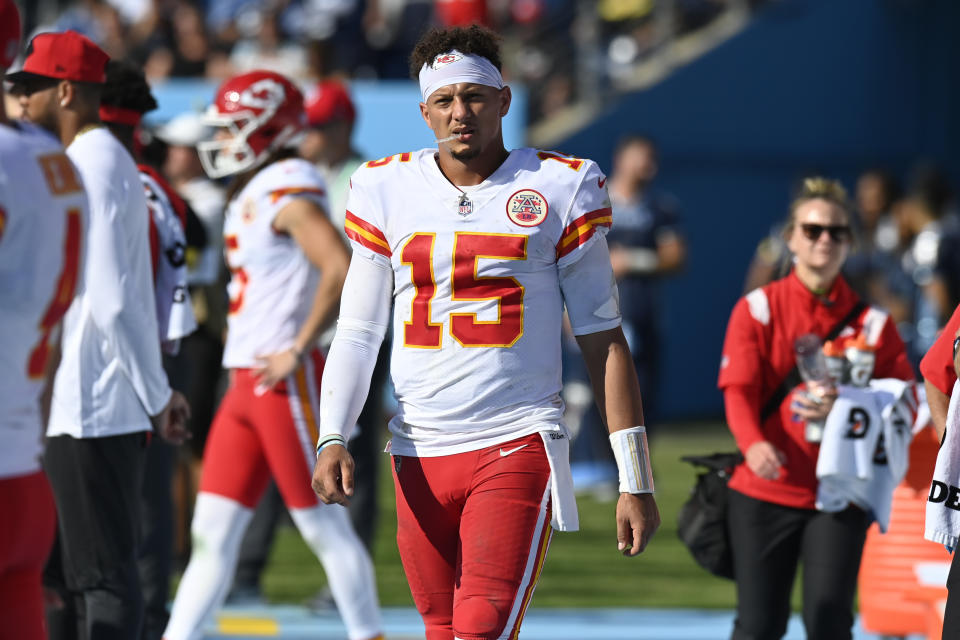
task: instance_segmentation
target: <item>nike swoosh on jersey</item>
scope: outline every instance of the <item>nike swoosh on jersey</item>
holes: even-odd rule
[[[598,188],[603,189],[605,184],[607,180],[607,176],[603,176],[599,178],[598,177],[597,185],[598,183]]]
[[[501,448],[499,453],[501,457],[505,457],[510,455],[515,452],[527,446],[527,443],[508,450]]]

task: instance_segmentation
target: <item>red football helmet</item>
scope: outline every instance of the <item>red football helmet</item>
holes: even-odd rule
[[[21,25],[19,11],[13,0],[0,0],[0,67],[9,68],[13,63],[19,50]]]
[[[212,179],[238,173],[260,166],[277,150],[292,143],[295,136],[302,131],[306,123],[302,93],[291,81],[282,75],[271,71],[253,71],[233,77],[223,84],[217,92],[214,101],[205,114],[204,121],[209,126],[225,128],[229,135],[218,135],[212,140],[198,143],[197,148],[205,171]]]

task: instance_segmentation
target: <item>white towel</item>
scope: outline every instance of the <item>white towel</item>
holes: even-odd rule
[[[540,432],[545,448],[551,471],[552,527],[558,531],[577,531],[579,527],[578,512],[575,499],[574,488],[569,460],[569,437],[564,429],[560,431]]]
[[[952,390],[946,420],[946,436],[938,452],[926,509],[925,528],[924,538],[943,544],[952,551],[957,546],[960,533],[960,390],[960,381],[956,381]]]
[[[916,413],[915,384],[895,379],[871,380],[869,387],[839,386],[837,399],[827,419],[817,461],[818,487],[816,505],[821,511],[834,512],[844,510],[851,502],[873,515],[883,533],[888,526],[893,492],[906,473],[913,424]]]

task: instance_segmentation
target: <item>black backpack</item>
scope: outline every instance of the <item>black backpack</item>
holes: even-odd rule
[[[732,556],[727,525],[727,512],[728,480],[735,467],[744,460],[739,452],[728,453],[716,453],[705,456],[685,456],[680,459],[706,471],[699,472],[690,497],[681,507],[678,517],[678,535],[699,565],[716,576],[730,579],[734,579]]]

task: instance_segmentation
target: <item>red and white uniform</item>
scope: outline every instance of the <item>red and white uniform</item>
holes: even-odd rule
[[[377,353],[365,335],[377,336],[392,298],[394,331],[391,373],[401,410],[390,424],[397,491],[398,545],[416,605],[424,619],[427,640],[515,638],[541,571],[550,540],[552,514],[571,492],[553,490],[557,475],[569,476],[560,377],[561,320],[566,303],[575,335],[593,333],[620,326],[620,315],[604,236],[612,218],[603,175],[592,161],[531,149],[515,149],[495,172],[477,186],[455,188],[440,171],[432,148],[367,163],[353,175],[345,229],[354,249],[324,387],[323,430],[346,433],[359,410],[362,389],[348,381],[367,353]]]
[[[297,333],[308,315],[319,274],[290,236],[276,231],[272,225],[276,216],[293,198],[310,198],[327,211],[326,191],[323,179],[313,165],[303,160],[290,159],[271,164],[257,174],[228,205],[224,226],[225,256],[231,277],[228,289],[230,300],[228,323],[228,336],[223,359],[225,368],[243,368],[256,366],[256,357],[292,348]]]
[[[0,369],[4,374],[0,395],[0,508],[6,516],[0,527],[0,619],[5,627],[1,635],[32,640],[46,637],[40,576],[53,542],[56,517],[52,493],[40,467],[43,427],[39,402],[51,351],[59,342],[60,322],[72,302],[81,274],[88,211],[87,200],[78,174],[56,139],[30,124],[0,125]]]
[[[778,409],[760,424],[761,409],[795,365],[794,343],[797,337],[810,333],[824,335],[854,307],[858,299],[842,277],[838,277],[826,298],[822,299],[811,292],[792,273],[742,297],[734,307],[727,329],[718,383],[719,388],[724,391],[727,421],[741,451],[746,452],[752,444],[765,439],[785,454],[786,459],[776,480],[766,480],[753,473],[745,463],[738,466],[730,480],[730,487],[750,497],[795,508],[814,509],[817,491],[816,466],[820,444],[805,440],[805,422],[795,417],[790,408],[792,393],[788,393]],[[867,344],[875,348],[874,378],[895,378],[912,381],[913,375],[902,340],[888,314],[869,306],[840,333],[838,339],[853,340],[863,333]]]
[[[466,188],[472,211],[462,216],[458,210],[462,192],[443,176],[434,158],[435,148],[368,163],[353,175],[345,229],[356,251],[391,266],[394,276],[392,378],[401,409],[391,423],[393,454],[435,456],[480,449],[537,432],[559,431],[562,420],[560,339],[564,296],[557,270],[577,261],[591,243],[605,234],[612,218],[603,175],[594,162],[526,148],[512,151],[503,164],[479,186]],[[619,312],[588,326],[574,327],[578,335],[620,326]]]
[[[205,464],[213,464],[200,489],[232,497],[248,507],[255,507],[272,471],[289,506],[300,508],[318,504],[310,485],[317,428],[319,386],[324,362],[318,351],[311,352],[293,375],[272,390],[262,393],[256,389],[250,369],[261,365],[257,358],[290,349],[310,310],[319,273],[291,236],[277,231],[273,225],[276,215],[295,198],[309,198],[326,209],[325,184],[313,165],[297,158],[272,163],[257,173],[229,203],[224,225],[225,255],[230,272],[228,330],[222,366],[235,370],[232,384],[215,418],[205,456]],[[242,432],[254,432],[249,446],[237,450],[238,424],[243,424]],[[217,464],[223,456],[225,466]]]
[[[39,470],[42,432],[39,402],[48,357],[59,338],[59,323],[73,299],[81,274],[81,262],[87,215],[87,200],[78,174],[57,140],[32,125],[19,123],[17,127],[0,125],[0,293],[0,370],[5,372],[0,394],[0,478],[21,475]]]
[[[179,589],[164,636],[167,640],[201,639],[205,621],[224,599],[244,529],[272,476],[298,529],[324,565],[336,602],[351,639],[366,639],[379,635],[380,621],[372,565],[342,506],[320,504],[311,486],[323,359],[316,348],[304,355],[301,366],[271,389],[259,388],[252,369],[262,364],[256,358],[290,349],[310,310],[319,273],[293,238],[275,230],[273,223],[280,210],[296,198],[309,198],[325,208],[325,185],[310,163],[294,159],[275,162],[265,167],[229,202],[224,229],[226,259],[231,272],[228,332],[223,363],[231,372],[231,383],[217,411],[205,446],[203,471],[192,528],[193,535],[203,540],[205,547],[199,554],[196,547]]]

